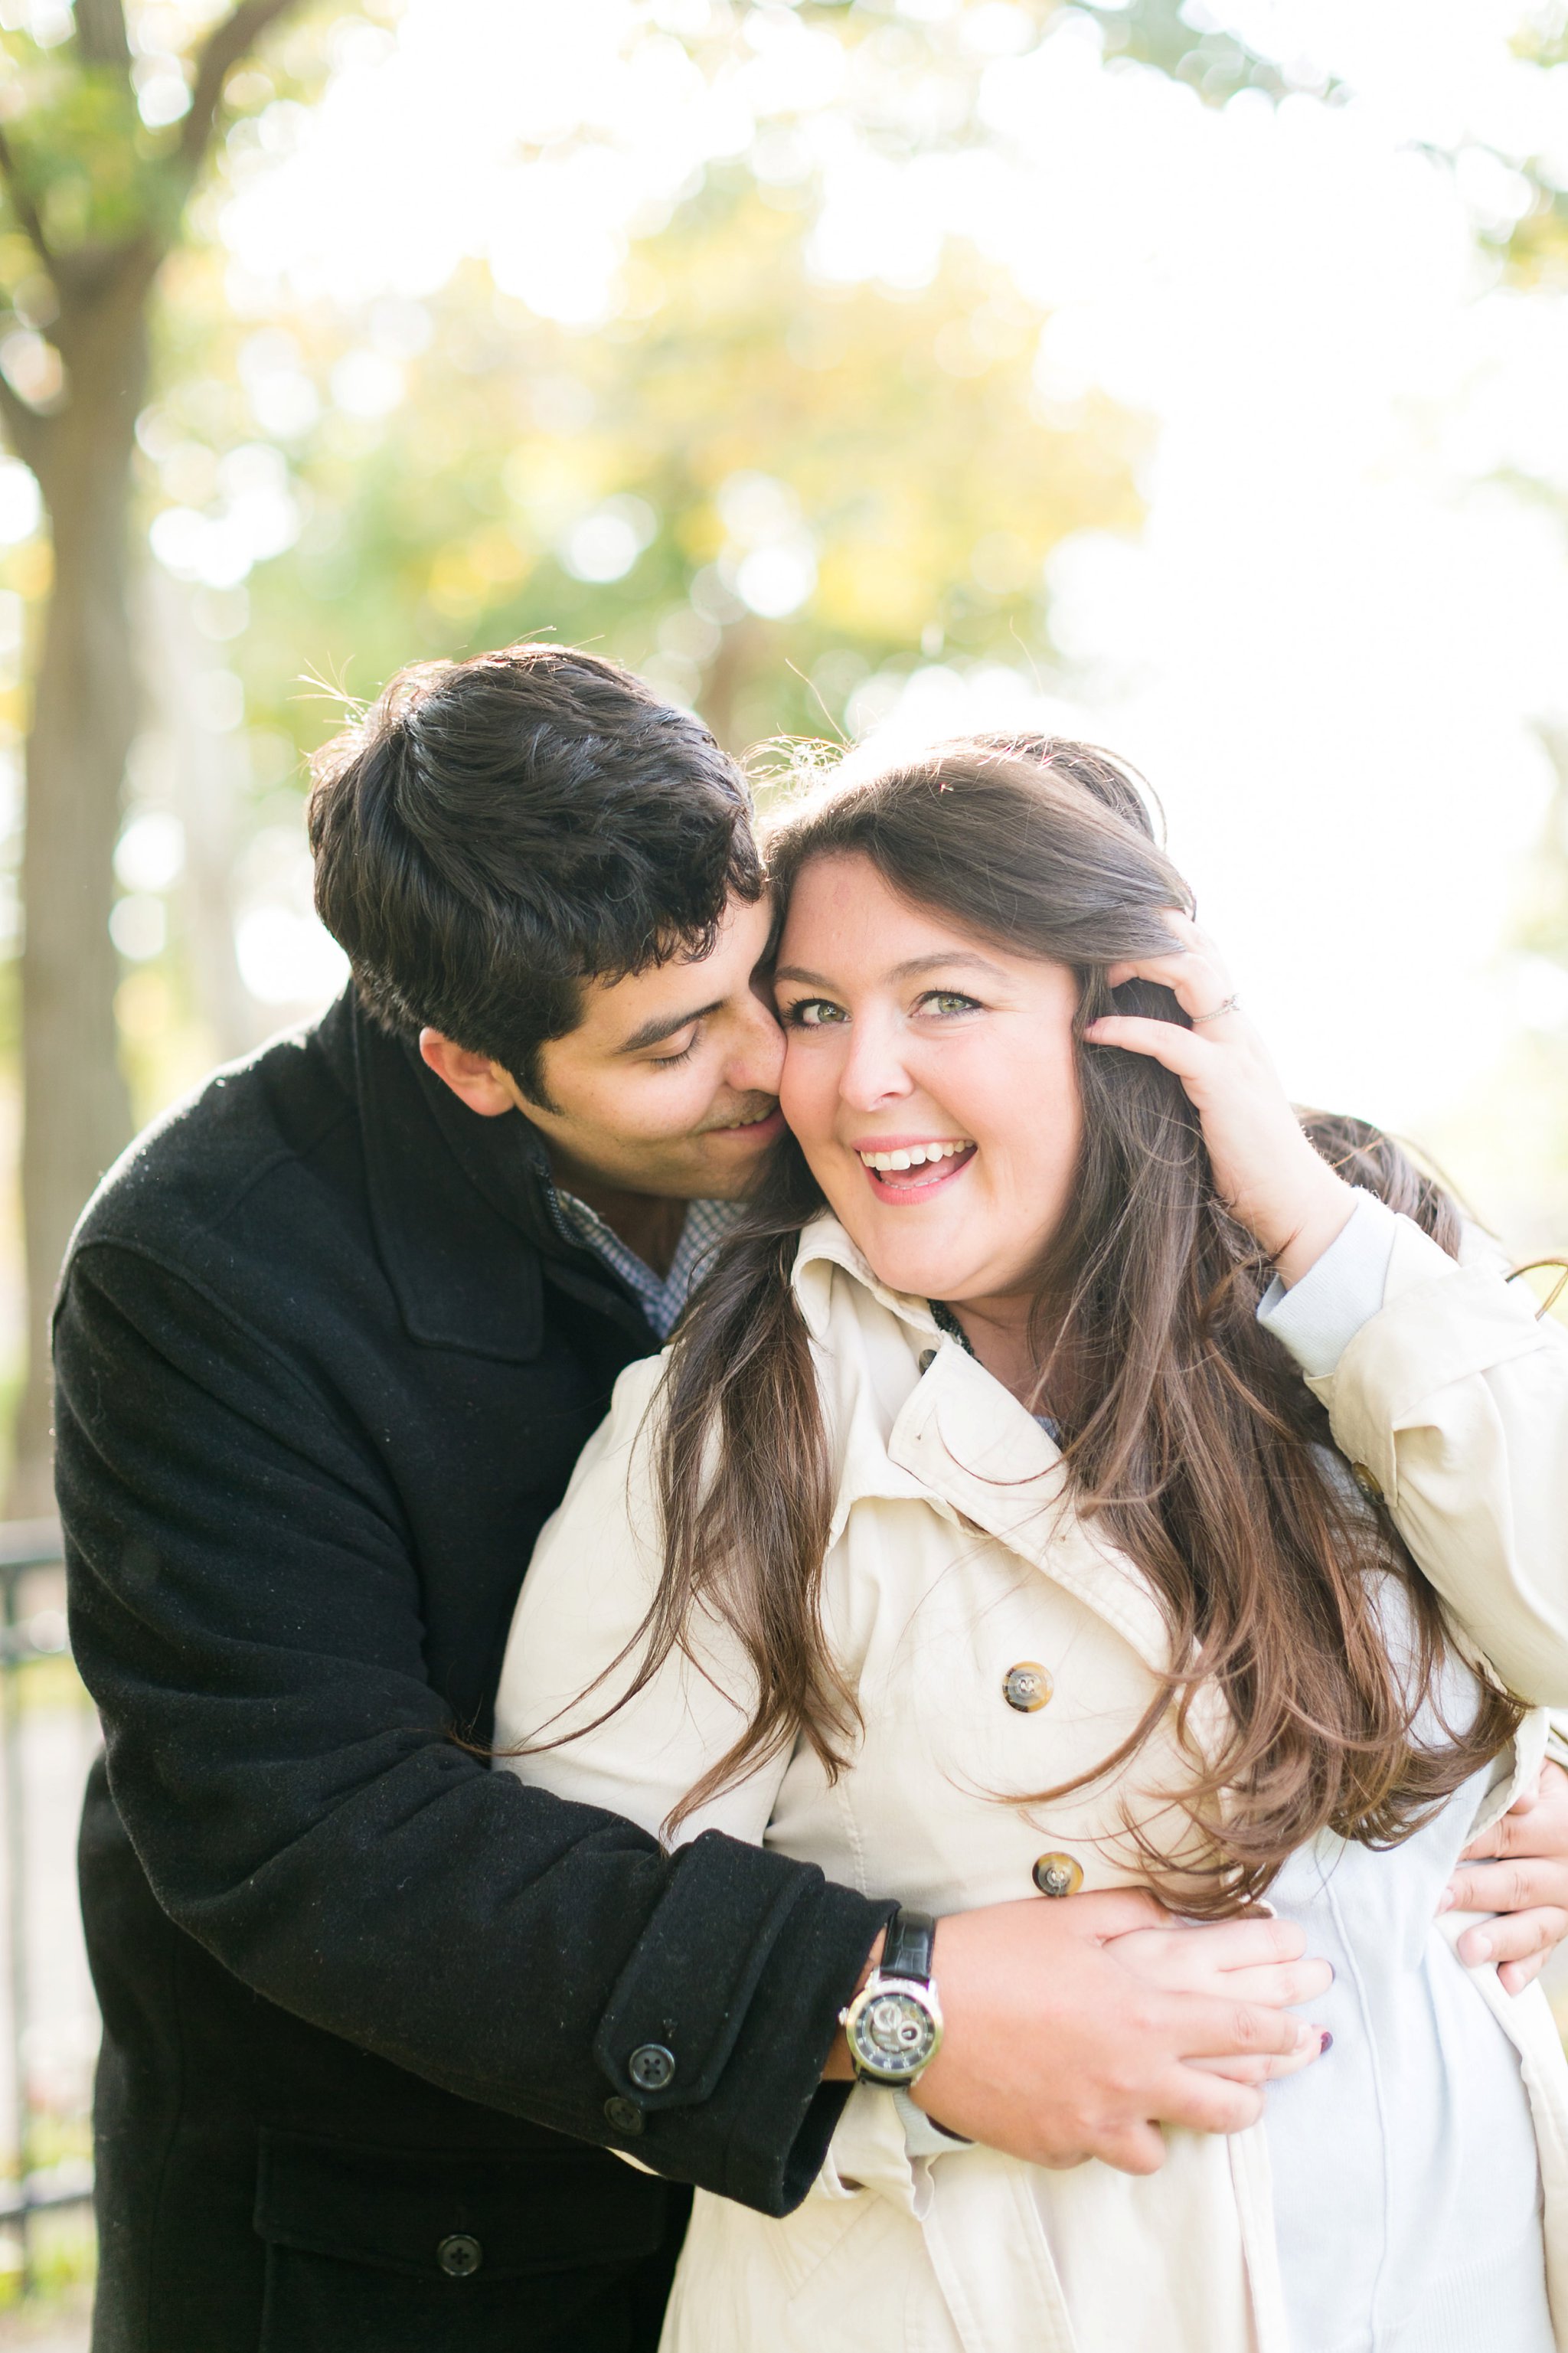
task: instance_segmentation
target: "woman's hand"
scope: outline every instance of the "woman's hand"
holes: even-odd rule
[[[1165,914],[1175,943],[1171,955],[1118,963],[1106,973],[1112,988],[1138,977],[1166,987],[1197,1026],[1191,1029],[1145,1016],[1106,1015],[1087,1027],[1087,1041],[1150,1056],[1175,1074],[1199,1113],[1217,1189],[1230,1213],[1253,1235],[1288,1287],[1300,1280],[1342,1231],[1354,1207],[1353,1191],[1324,1162],[1305,1136],[1258,1032],[1234,1001],[1230,982],[1213,945],[1187,917],[1171,909]]]
[[[1332,1983],[1334,1971],[1328,1962],[1308,1956],[1306,1933],[1297,1924],[1261,1913],[1222,1923],[1196,1924],[1168,1915],[1158,1925],[1135,1929],[1114,1938],[1109,1948],[1112,1957],[1148,1983],[1166,1992],[1207,1995],[1282,2009],[1315,2001]],[[1189,2064],[1238,2083],[1255,2084],[1299,2072],[1327,2050],[1331,2039],[1323,2030],[1313,2028],[1310,2039],[1290,2056],[1194,2058]]]
[[[1568,1771],[1549,1760],[1534,1787],[1524,1791],[1494,1826],[1464,1850],[1460,1867],[1451,1880],[1438,1908],[1495,1913],[1500,1915],[1465,1932],[1457,1942],[1458,1957],[1469,1967],[1497,1960],[1499,1980],[1508,1993],[1516,1994],[1534,1979],[1555,1947],[1568,1936]]]
[[[939,1920],[933,1965],[945,2020],[942,2045],[913,2090],[914,2100],[948,2130],[1038,2165],[1064,2168],[1093,2158],[1129,2173],[1152,2173],[1164,2159],[1161,2123],[1220,2134],[1245,2130],[1261,2116],[1265,2078],[1313,2063],[1323,2046],[1321,2030],[1295,2017],[1289,2004],[1310,1997],[1329,1975],[1325,1966],[1302,1959],[1303,1936],[1293,1925],[1267,1918],[1187,1928],[1172,1921],[1146,1891],[1130,1888],[1016,1901]]]

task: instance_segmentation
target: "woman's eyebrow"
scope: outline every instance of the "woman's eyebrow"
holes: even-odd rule
[[[907,960],[893,968],[889,977],[896,979],[911,978],[931,971],[961,965],[986,974],[998,980],[1005,979],[1006,976],[1001,968],[984,956],[970,952],[951,951],[930,955]]]
[[[891,968],[886,977],[895,981],[916,977],[930,971],[963,966],[985,974],[997,980],[1005,980],[1006,973],[985,957],[970,952],[953,950],[909,959]],[[789,981],[832,989],[839,985],[828,976],[804,967],[787,965],[775,968],[774,981]]]

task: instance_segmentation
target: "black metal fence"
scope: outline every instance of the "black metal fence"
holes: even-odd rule
[[[89,2203],[91,2167],[84,2152],[47,2145],[43,2125],[58,2139],[58,2103],[40,2103],[33,2034],[38,2012],[37,1911],[41,1869],[53,1891],[52,1946],[43,1957],[51,1972],[68,1970],[85,1985],[65,1883],[71,1873],[68,1849],[61,1852],[77,1798],[74,1788],[60,1789],[58,1759],[50,1777],[47,1855],[34,1851],[43,1820],[38,1757],[26,1734],[38,1670],[52,1661],[57,1677],[69,1656],[59,1530],[53,1521],[0,1524],[0,1765],[3,1768],[3,1834],[5,1901],[5,2006],[8,2012],[13,2175],[0,2181],[0,2222],[16,2244],[22,2295],[34,2283],[34,2220],[41,2214]]]

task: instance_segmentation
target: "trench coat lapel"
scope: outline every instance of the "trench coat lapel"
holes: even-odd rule
[[[1147,1580],[1127,1556],[1097,1538],[1077,1512],[1058,1447],[1023,1406],[955,1341],[941,1333],[927,1302],[892,1292],[879,1282],[842,1226],[825,1213],[804,1231],[793,1277],[796,1297],[810,1333],[828,1351],[835,1285],[848,1280],[902,1326],[914,1383],[886,1439],[865,1398],[838,1397],[846,1442],[833,1534],[837,1537],[854,1503],[873,1498],[921,1498],[997,1540],[1098,1613],[1157,1675],[1171,1665],[1165,1615]]]
[[[959,1345],[942,1345],[895,1425],[888,1449],[892,1461],[973,1525],[999,1541],[1101,1616],[1158,1675],[1170,1666],[1170,1647],[1165,1618],[1146,1579],[1124,1555],[1097,1538],[1075,1508],[1058,1447],[1022,1405]]]

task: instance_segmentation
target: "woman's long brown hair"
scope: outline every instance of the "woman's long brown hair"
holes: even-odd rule
[[[1121,1772],[1163,1719],[1173,1718],[1184,1768],[1179,1835],[1163,1844],[1128,1817],[1143,1870],[1188,1915],[1225,1915],[1260,1896],[1289,1856],[1324,1828],[1371,1846],[1400,1841],[1513,1735],[1521,1712],[1508,1694],[1485,1684],[1473,1720],[1426,1735],[1449,1642],[1439,1603],[1384,1513],[1362,1502],[1331,1451],[1326,1416],[1282,1347],[1255,1319],[1271,1270],[1217,1197],[1197,1116],[1177,1080],[1147,1057],[1079,1045],[1085,1135],[1071,1209],[1046,1251],[1034,1317],[1040,1393],[1059,1425],[1079,1505],[1150,1577],[1168,1622],[1173,1672],[1131,1737],[1080,1780],[1013,1799],[1043,1804]],[[858,1731],[855,1694],[830,1653],[818,1607],[834,1495],[833,1466],[808,1341],[790,1285],[799,1234],[824,1200],[793,1137],[777,1145],[756,1201],[719,1257],[676,1341],[657,1444],[666,1556],[633,1688],[685,1642],[694,1611],[733,1628],[755,1676],[747,1730],[677,1810],[674,1821],[757,1762],[802,1739],[836,1775]],[[1188,889],[1154,841],[1134,783],[1109,756],[1081,744],[974,739],[844,782],[784,816],[769,846],[781,912],[804,866],[824,857],[863,856],[897,894],[990,944],[1070,965],[1082,985],[1079,1028],[1113,1008],[1184,1020],[1170,993],[1140,982],[1111,993],[1105,970],[1119,958],[1170,952],[1163,910],[1192,907]],[[1320,1149],[1456,1248],[1459,1222],[1446,1197],[1374,1130],[1320,1115]],[[1384,1577],[1408,1595],[1412,1655],[1390,1658]],[[1226,1702],[1220,1731],[1188,1722],[1194,1694],[1212,1684]]]

